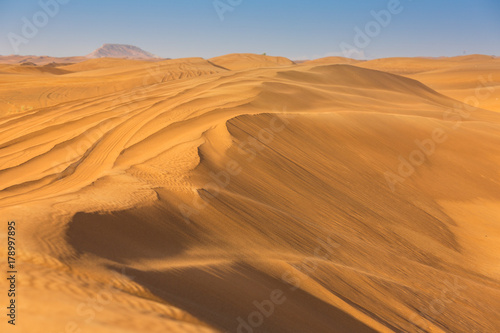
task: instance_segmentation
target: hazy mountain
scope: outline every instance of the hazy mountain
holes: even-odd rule
[[[143,50],[138,47],[130,45],[116,44],[104,44],[103,46],[97,49],[91,53],[86,56],[89,58],[100,58],[104,57],[121,58],[146,59],[159,58],[155,55],[150,53]]]

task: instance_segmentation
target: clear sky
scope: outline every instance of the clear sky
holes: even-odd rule
[[[344,54],[351,49],[351,57],[377,58],[393,56],[451,56],[477,53],[500,56],[500,0],[399,0],[376,0],[366,1],[344,0],[193,0],[0,0],[0,54],[44,55],[59,56],[85,55],[106,43],[132,44],[161,57],[176,58],[194,56],[209,57],[238,52],[264,53],[283,56],[293,59],[302,59]],[[381,16],[378,24],[371,12],[379,13],[391,14]],[[68,2],[54,7],[55,1]],[[40,3],[52,4],[47,7]]]

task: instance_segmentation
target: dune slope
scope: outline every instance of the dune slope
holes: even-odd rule
[[[495,111],[500,111],[500,100],[499,96],[500,86],[500,58],[482,55],[470,55],[465,56],[446,58],[390,58],[373,60],[355,64],[361,67],[382,70],[416,79],[434,89],[452,98],[473,106],[487,109]]]

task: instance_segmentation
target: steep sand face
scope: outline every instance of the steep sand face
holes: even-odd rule
[[[0,215],[19,223],[19,269],[22,275],[19,330],[23,332],[72,331],[93,332],[496,332],[500,327],[496,309],[500,308],[500,274],[498,263],[500,232],[499,200],[500,114],[459,103],[412,79],[388,73],[346,65],[303,65],[228,71],[199,59],[158,62],[161,67],[178,74],[175,80],[152,82],[131,89],[136,79],[149,75],[142,64],[74,70],[74,82],[110,77],[108,83],[121,85],[117,92],[87,90],[77,99],[0,118]],[[47,83],[67,85],[51,74]]]

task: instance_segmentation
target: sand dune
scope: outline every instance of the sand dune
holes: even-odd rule
[[[322,65],[343,64],[354,64],[362,62],[362,61],[349,58],[336,56],[331,56],[333,57],[326,57],[313,60],[311,60],[303,62],[303,64],[308,65]]]
[[[395,58],[379,59],[356,64],[361,67],[381,70],[414,78],[424,83],[430,87],[448,96],[471,105],[496,111],[500,111],[500,99],[497,93],[493,93],[500,88],[500,58],[482,55],[470,55],[465,56],[446,58]]]
[[[31,65],[1,65],[0,68],[1,74],[24,74],[31,75],[44,74],[61,75],[71,73],[70,71],[53,66],[45,65],[41,66]]]
[[[500,249],[499,208],[500,113],[469,106],[449,96],[471,90],[472,76],[462,76],[462,85],[448,79],[480,63],[492,69],[497,60],[439,59],[453,65],[437,67],[423,59],[412,59],[423,70],[399,75],[390,72],[405,71],[410,60],[333,65],[323,61],[295,65],[287,59],[250,55],[231,55],[208,60],[193,58],[144,63],[130,60],[98,59],[62,67],[69,74],[0,74],[2,98],[10,103],[19,103],[7,84],[7,76],[24,88],[18,101],[38,101],[31,109],[4,113],[0,120],[0,215],[19,224],[23,300],[19,308],[26,320],[19,320],[19,332],[62,332],[69,329],[87,332],[493,332],[499,331],[500,279],[497,254]],[[495,106],[491,96],[484,103]],[[433,90],[425,80],[440,87]]]
[[[126,68],[130,66],[135,66],[143,64],[150,64],[150,62],[145,60],[122,59],[114,58],[101,58],[97,59],[93,59],[80,62],[63,66],[64,69],[73,72],[78,72],[94,70],[108,68],[121,67],[122,72]]]
[[[21,114],[34,109],[51,106],[68,101],[80,100],[91,97],[96,97],[119,91],[130,90],[137,92],[139,87],[153,85],[163,82],[189,78],[227,71],[201,58],[193,58],[177,60],[167,60],[156,62],[121,59],[112,59],[102,58],[89,60],[75,64],[57,67],[23,66],[18,65],[12,66],[0,65],[0,72],[12,75],[0,75],[0,115]],[[48,74],[59,75],[51,79],[46,78]],[[17,85],[11,85],[14,79]],[[18,74],[23,76],[15,76],[11,74]]]
[[[431,58],[387,58],[363,61],[340,57],[329,57],[303,62],[302,65],[317,65],[350,64],[355,66],[388,72],[413,78],[427,85],[433,89],[447,96],[473,106],[496,111],[500,111],[500,98],[494,92],[500,88],[500,58],[483,55],[467,55],[467,56]]]
[[[288,66],[293,64],[293,62],[287,58],[263,55],[249,54],[230,54],[222,56],[209,59],[210,62],[218,66],[231,70],[244,70],[258,68],[263,68],[283,66]]]
[[[0,55],[0,64],[21,64],[26,62],[30,62],[39,65],[45,65],[53,62],[58,63],[74,63],[84,61],[89,59],[83,56],[67,57],[61,57],[39,56],[30,56],[14,55],[10,55],[4,56]]]

